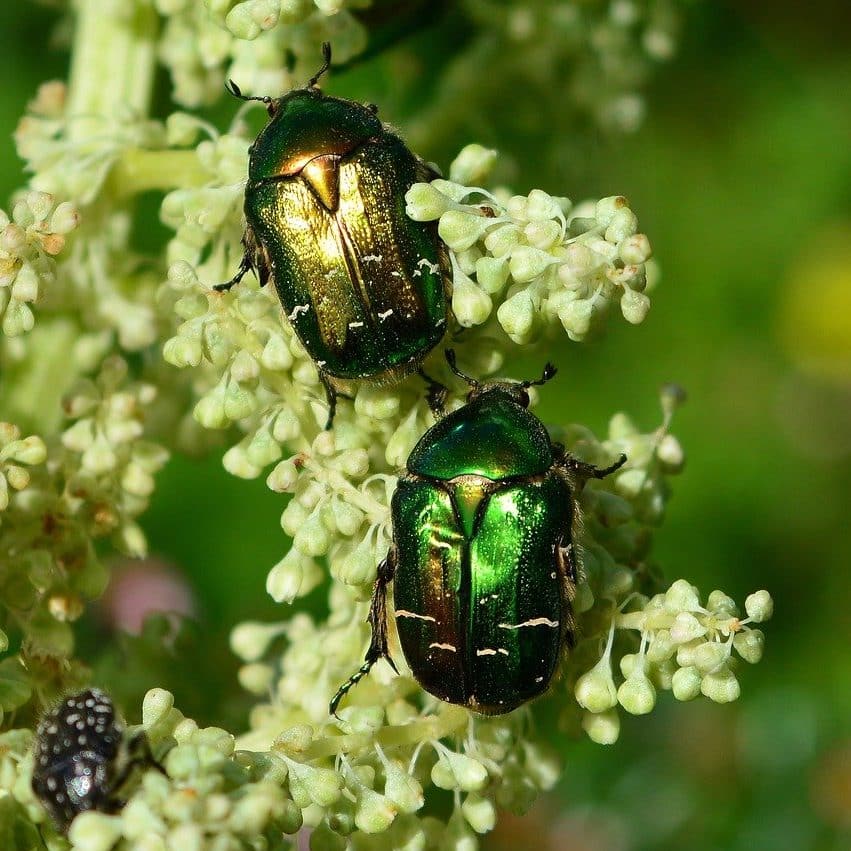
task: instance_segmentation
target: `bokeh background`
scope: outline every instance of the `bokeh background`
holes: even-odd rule
[[[678,53],[655,74],[645,93],[645,121],[630,135],[609,135],[556,120],[565,90],[519,85],[501,94],[505,108],[475,128],[456,121],[431,132],[424,121],[442,66],[465,47],[465,34],[448,19],[388,53],[332,78],[330,91],[382,104],[382,114],[416,142],[420,154],[445,165],[460,146],[474,140],[505,151],[505,176],[519,192],[537,186],[578,199],[624,192],[653,244],[663,273],[648,320],[636,329],[616,321],[606,339],[546,353],[561,366],[560,378],[537,409],[544,419],[583,422],[602,432],[611,413],[625,409],[645,428],[659,422],[657,387],[674,379],[690,392],[673,428],[689,454],[655,550],[668,578],[687,577],[706,593],[718,587],[740,600],[759,587],[771,590],[776,604],[763,663],[742,675],[743,696],[735,705],[676,704],[668,695],[650,718],[627,718],[616,746],[605,748],[552,731],[568,765],[559,786],[522,818],[505,818],[484,847],[497,851],[519,847],[565,851],[661,851],[665,849],[848,849],[851,845],[851,226],[851,56],[841,33],[851,31],[851,8],[841,0],[808,2],[687,3]],[[131,618],[113,593],[81,636],[81,652],[130,706],[152,685],[166,686],[198,721],[243,727],[248,701],[234,685],[236,664],[227,647],[228,628],[243,618],[274,620],[283,614],[263,592],[266,572],[288,546],[278,524],[282,504],[259,480],[245,483],[228,476],[216,456],[198,459],[174,458],[160,477],[151,509],[142,521],[160,563],[158,589],[172,602],[175,583],[195,616],[177,631],[162,620],[149,622],[139,637],[119,637],[113,629],[116,617]],[[67,74],[67,53],[47,47],[55,13],[36,4],[0,3],[0,198],[23,183],[10,133],[39,82]],[[165,239],[154,196],[139,202],[150,207],[150,228],[138,236],[147,245]],[[223,127],[234,109],[224,104],[209,116]],[[513,374],[537,372],[538,362],[527,357]],[[129,565],[125,588],[139,580]],[[305,604],[322,607],[321,590]],[[130,644],[136,663],[123,664]]]

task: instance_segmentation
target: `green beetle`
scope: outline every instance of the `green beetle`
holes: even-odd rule
[[[272,279],[286,316],[318,368],[329,402],[328,428],[333,422],[337,392],[347,389],[351,380],[367,379],[379,384],[396,381],[418,368],[426,354],[442,339],[447,325],[450,273],[448,254],[433,223],[414,222],[405,213],[405,194],[413,183],[438,176],[377,118],[375,107],[324,95],[316,84],[330,64],[330,44],[323,44],[324,64],[304,89],[296,89],[278,98],[244,96],[231,80],[228,88],[236,98],[265,102],[270,119],[249,150],[249,173],[245,193],[244,255],[235,277],[214,289],[227,291],[252,269],[262,286]]]
[[[410,455],[391,502],[393,541],[386,559],[379,566],[369,616],[373,636],[362,667],[338,690],[329,707],[334,715],[342,697],[383,657],[396,669],[388,652],[386,595],[389,582],[394,584],[394,612],[400,644],[413,675],[424,689],[440,699],[485,714],[507,713],[545,691],[557,667],[562,649],[573,644],[574,628],[571,604],[579,572],[574,542],[580,519],[577,495],[587,478],[605,478],[626,463],[623,455],[609,467],[600,469],[570,456],[562,446],[552,442],[542,422],[528,410],[528,387],[545,383],[556,373],[549,363],[538,381],[480,383],[458,371],[451,350],[446,352],[451,368],[471,386],[465,405],[442,418],[422,436]]]

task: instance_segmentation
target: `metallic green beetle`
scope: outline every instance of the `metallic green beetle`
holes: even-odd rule
[[[573,540],[579,521],[577,495],[587,478],[604,478],[625,464],[625,456],[603,470],[571,457],[560,444],[553,444],[542,422],[528,410],[528,387],[547,382],[556,372],[549,363],[538,381],[482,383],[459,372],[450,350],[447,354],[451,367],[471,385],[466,404],[441,419],[426,432],[412,451],[391,502],[393,541],[387,557],[379,567],[369,615],[373,635],[362,667],[340,688],[329,706],[333,715],[346,692],[364,676],[378,659],[384,658],[395,668],[387,648],[387,585],[393,580],[395,618],[400,644],[413,675],[425,690],[445,701],[488,715],[508,712],[545,691],[557,667],[562,649],[573,645],[574,629],[571,604],[577,580],[577,559]]]
[[[229,91],[242,99],[265,102],[271,118],[249,149],[249,172],[245,195],[244,257],[235,278],[214,288],[226,291],[253,269],[263,287],[271,278],[288,319],[319,370],[329,401],[328,428],[333,420],[337,392],[347,389],[351,380],[368,379],[380,384],[392,382],[417,369],[423,358],[442,338],[446,330],[450,279],[448,255],[433,223],[415,222],[405,214],[405,194],[414,182],[431,180],[437,175],[376,117],[376,108],[322,94],[316,83],[330,65],[330,44],[323,44],[325,63],[304,89],[293,90],[279,98],[244,96],[231,80]]]

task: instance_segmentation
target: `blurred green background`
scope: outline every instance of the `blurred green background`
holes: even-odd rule
[[[668,697],[650,718],[625,720],[619,743],[609,748],[567,739],[558,742],[568,765],[559,787],[522,819],[505,819],[484,846],[495,851],[519,847],[576,851],[631,851],[635,849],[846,849],[851,847],[851,522],[851,97],[851,53],[839,35],[851,22],[846,2],[782,3],[696,3],[688,7],[678,57],[659,69],[646,94],[647,119],[633,135],[576,144],[551,135],[546,112],[561,94],[550,92],[538,124],[514,135],[509,110],[481,137],[442,138],[419,152],[448,166],[448,153],[473,140],[508,150],[516,190],[540,187],[576,199],[626,193],[664,271],[648,320],[636,329],[616,320],[607,338],[590,346],[569,344],[547,355],[561,365],[560,379],[538,408],[544,419],[584,422],[600,432],[616,409],[627,410],[645,430],[659,422],[657,387],[673,379],[688,388],[689,399],[673,426],[689,456],[655,548],[669,579],[686,577],[707,593],[718,586],[740,601],[754,589],[768,588],[776,601],[763,663],[742,673],[743,697],[735,705],[677,704]],[[151,510],[143,519],[154,552],[186,574],[195,592],[199,616],[171,657],[162,654],[155,629],[146,639],[147,664],[127,671],[118,643],[99,659],[93,648],[105,635],[96,628],[80,642],[105,678],[123,677],[127,696],[153,685],[172,686],[184,708],[202,721],[243,725],[248,700],[233,691],[235,664],[227,649],[227,629],[242,618],[275,619],[283,614],[263,593],[265,574],[286,550],[278,519],[283,503],[259,481],[243,482],[226,475],[216,455],[203,461],[174,458],[161,476]],[[0,29],[6,36],[0,56],[0,198],[23,183],[10,134],[39,81],[66,75],[67,54],[47,47],[54,15],[42,6],[2,3]],[[417,100],[387,96],[384,58],[335,77],[328,86],[336,93],[373,100],[403,133]],[[149,241],[164,238],[151,201]],[[542,159],[537,152],[564,143],[566,156]],[[421,36],[409,49],[428,52],[433,41]],[[193,658],[192,677],[175,660],[182,654]],[[506,100],[537,96],[520,88],[505,93]],[[516,375],[537,366],[536,358],[516,364]],[[223,127],[233,106],[212,113]],[[426,62],[439,65],[443,58],[432,50]],[[454,40],[436,39],[449,52]]]

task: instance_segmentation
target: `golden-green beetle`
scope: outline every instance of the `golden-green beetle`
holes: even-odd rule
[[[243,100],[258,100],[266,104],[270,119],[250,148],[249,172],[245,195],[244,257],[235,278],[215,289],[228,290],[252,269],[263,286],[271,279],[288,319],[318,368],[329,402],[328,428],[333,420],[337,392],[358,378],[387,384],[417,369],[424,356],[442,339],[447,325],[450,272],[447,252],[433,223],[415,222],[405,214],[405,194],[414,182],[431,180],[437,175],[376,117],[376,108],[323,94],[316,82],[330,65],[330,44],[323,44],[324,64],[307,85],[277,98],[244,96],[231,80],[230,92]]]

